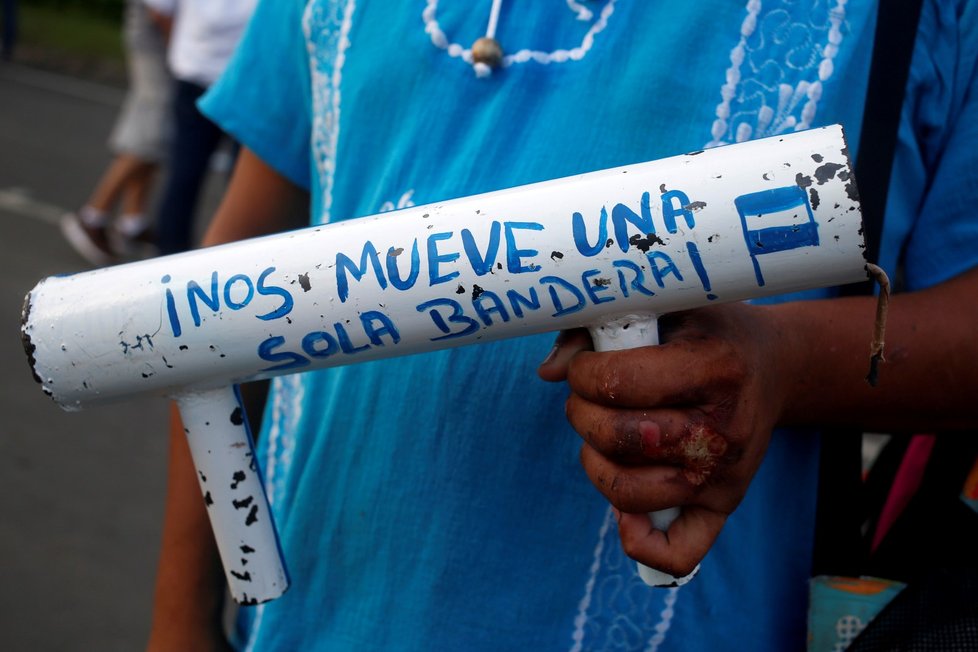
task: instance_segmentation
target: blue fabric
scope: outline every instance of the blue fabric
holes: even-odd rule
[[[818,445],[812,432],[777,433],[749,492],[704,562],[700,577],[681,589],[649,590],[621,552],[610,511],[578,467],[579,441],[562,416],[566,388],[537,381],[533,370],[553,341],[545,335],[276,379],[259,451],[294,583],[279,601],[241,610],[238,647],[259,650],[786,650],[803,648]],[[525,48],[549,53],[593,43],[579,60],[516,63],[485,80],[431,39],[434,32],[465,49],[484,32],[490,2],[403,3],[263,1],[230,70],[203,102],[204,111],[284,175],[311,189],[313,216],[325,222],[655,158],[791,129],[809,117],[811,126],[842,122],[856,151],[874,23],[874,3],[763,2],[741,6],[721,0],[691,3],[590,2],[594,17],[580,22],[565,3],[504,3],[497,36],[509,53]],[[974,186],[946,166],[975,166],[956,134],[974,129],[974,98],[962,90],[974,66],[973,46],[963,36],[973,12],[926,5],[919,44],[896,178],[901,204],[885,235],[884,260],[893,261],[908,241],[906,267],[911,286],[926,286],[976,264],[978,229],[962,210],[976,200]],[[843,18],[831,67],[823,63],[834,16]],[[917,220],[915,208],[930,202],[942,212]],[[929,257],[937,245],[950,253],[936,269]],[[726,80],[736,91],[723,102]],[[942,234],[954,232],[953,250]]]
[[[910,289],[927,287],[951,278],[975,264],[978,221],[974,216],[978,184],[978,157],[975,153],[978,140],[978,34],[978,6],[973,2],[925,3],[919,38],[911,70],[910,86],[913,91],[904,106],[899,136],[897,157],[886,219],[894,221],[894,227],[886,230],[882,262],[894,270],[898,253],[905,248],[906,282]]]

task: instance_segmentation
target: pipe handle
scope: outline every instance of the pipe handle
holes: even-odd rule
[[[240,604],[257,604],[280,597],[290,585],[272,516],[257,463],[245,412],[237,391],[232,385],[203,391],[187,391],[174,397],[180,411],[199,482],[232,597]]]
[[[595,350],[600,352],[631,349],[636,347],[659,345],[657,322],[657,315],[647,313],[627,315],[589,328]],[[647,585],[658,587],[682,586],[692,579],[700,569],[699,564],[686,576],[676,577],[637,562],[638,575]],[[681,514],[679,506],[649,513],[654,528],[663,531],[667,531],[672,522]]]

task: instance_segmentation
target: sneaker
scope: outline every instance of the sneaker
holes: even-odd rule
[[[109,244],[107,232],[104,226],[95,227],[86,225],[76,212],[65,214],[61,221],[61,230],[67,241],[77,253],[90,263],[98,267],[106,266],[117,262]]]

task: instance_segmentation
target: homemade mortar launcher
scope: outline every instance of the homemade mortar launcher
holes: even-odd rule
[[[43,280],[27,295],[21,332],[33,372],[45,391],[66,411],[146,392],[172,397],[179,406],[232,595],[240,603],[263,602],[284,593],[288,580],[235,383],[283,374],[575,327],[588,327],[598,351],[658,344],[656,316],[700,306],[867,280],[858,196],[842,127],[832,126],[448,201],[120,266]],[[644,580],[655,585],[688,581],[639,567]],[[668,529],[679,508],[651,515],[657,528]]]

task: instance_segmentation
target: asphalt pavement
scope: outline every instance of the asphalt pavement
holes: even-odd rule
[[[162,399],[141,399],[69,413],[60,410],[33,381],[19,335],[23,297],[40,280],[49,275],[82,271],[90,266],[63,241],[57,224],[60,215],[83,202],[111,157],[105,143],[124,94],[119,89],[0,62],[0,270],[0,372],[2,380],[0,434],[0,649],[33,651],[62,650],[139,650],[144,646],[149,625],[165,490],[166,404]],[[220,191],[220,183],[211,181],[200,215],[208,215]]]

